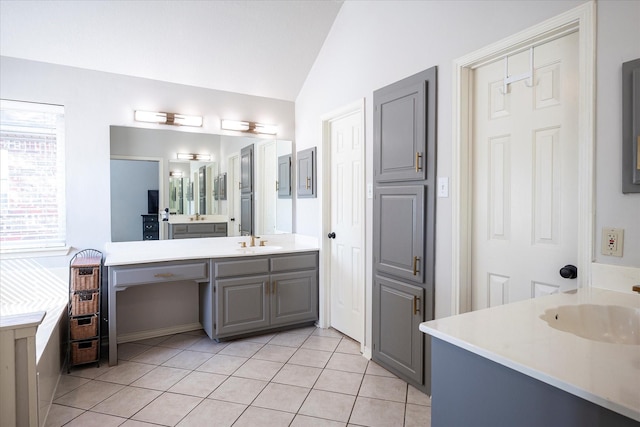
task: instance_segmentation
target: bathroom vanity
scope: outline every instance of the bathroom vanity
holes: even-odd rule
[[[433,427],[457,425],[492,426],[503,425],[534,426],[551,425],[574,426],[638,426],[640,421],[640,340],[638,326],[640,311],[640,296],[594,288],[523,301],[422,323],[419,329],[432,337],[432,423]],[[600,337],[593,333],[589,339],[568,331],[572,326],[553,324],[564,319],[567,305],[591,308],[621,308],[631,316],[600,316],[596,320],[593,313],[571,320],[575,325],[593,322],[602,332]]]
[[[198,308],[200,323],[209,337],[216,340],[233,338],[280,328],[312,323],[318,320],[318,245],[316,239],[304,236],[287,234],[262,237],[269,242],[266,246],[241,247],[240,243],[249,241],[249,237],[230,237],[168,240],[148,242],[129,242],[109,243],[106,248],[105,265],[108,269],[109,323],[109,365],[117,365],[117,316],[118,294],[132,287],[145,286],[150,295],[149,304],[153,304],[153,287],[158,284],[171,283],[177,286],[197,282],[199,291]]]

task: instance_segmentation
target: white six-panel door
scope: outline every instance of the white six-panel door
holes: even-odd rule
[[[335,235],[330,245],[331,326],[362,344],[364,337],[364,226],[364,138],[362,126],[361,110],[330,122],[331,166],[331,230]]]
[[[472,309],[479,309],[574,288],[575,280],[561,278],[558,272],[566,264],[577,265],[578,147],[578,49],[578,33],[573,33],[534,48],[534,75],[532,83],[524,80],[511,84],[505,94],[503,89],[504,59],[474,69],[474,103],[472,148],[473,153],[472,288]],[[509,76],[524,73],[529,69],[529,50],[509,57]]]

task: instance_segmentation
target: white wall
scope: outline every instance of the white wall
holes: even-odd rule
[[[373,124],[372,98],[374,90],[435,65],[438,65],[438,143],[437,176],[451,176],[452,168],[451,146],[452,130],[452,64],[453,60],[582,4],[581,1],[346,1],[296,101],[296,130],[297,150],[321,145],[320,116],[359,99],[365,98],[367,182],[372,182]],[[601,1],[598,7],[598,97],[597,104],[596,225],[598,230],[605,225],[625,228],[625,257],[618,259],[595,254],[600,262],[640,266],[640,195],[622,195],[620,174],[621,148],[621,62],[640,57],[640,1]],[[452,226],[451,198],[438,198],[437,202],[436,225],[436,318],[450,315],[451,249]],[[323,194],[317,199],[297,200],[297,231],[321,237],[321,206]],[[367,313],[371,306],[372,200],[368,199],[366,207],[367,275]],[[600,245],[599,230],[596,234],[596,247]]]
[[[0,57],[0,98],[65,105],[67,204],[67,243],[76,248],[102,248],[110,239],[109,165],[110,151],[110,125],[158,129],[177,129],[173,127],[133,122],[134,109],[204,115],[203,128],[179,128],[181,132],[236,135],[243,135],[236,132],[220,132],[220,118],[251,120],[266,123],[273,123],[279,125],[279,138],[294,140],[294,106],[291,102],[199,88],[113,74],[5,57]]]

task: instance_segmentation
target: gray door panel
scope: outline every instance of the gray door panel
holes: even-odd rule
[[[292,155],[283,155],[278,158],[278,180],[277,189],[279,198],[291,198],[291,167]]]
[[[377,238],[374,244],[374,267],[379,272],[393,275],[417,283],[424,283],[424,223],[425,185],[413,185],[409,186],[377,187],[374,202],[375,206],[374,227]]]
[[[316,270],[312,270],[307,272],[301,272],[274,274],[271,275],[271,324],[275,325],[301,322],[309,320],[316,320],[318,313],[318,287],[317,283]]]
[[[269,279],[268,275],[261,275],[235,279],[222,279],[216,280],[216,335],[221,336],[238,332],[249,332],[253,329],[260,329],[269,325],[268,284]]]
[[[394,369],[402,372],[412,379],[420,383],[423,381],[423,361],[424,336],[419,330],[419,325],[423,320],[424,288],[377,276],[374,282],[374,292],[373,296],[374,310],[379,315],[374,318],[373,329],[375,346],[373,352],[374,360],[379,361]]]

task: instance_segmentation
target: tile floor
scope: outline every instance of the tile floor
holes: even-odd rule
[[[46,427],[68,426],[133,427],[161,425],[166,426],[375,426],[430,426],[431,409],[429,397],[361,355],[359,344],[334,330],[308,327],[279,333],[264,335],[223,343],[213,342],[201,331],[197,331],[123,344],[118,347],[119,365],[110,368],[105,362],[98,369],[94,365],[73,368],[70,374],[61,377],[47,420]]]

